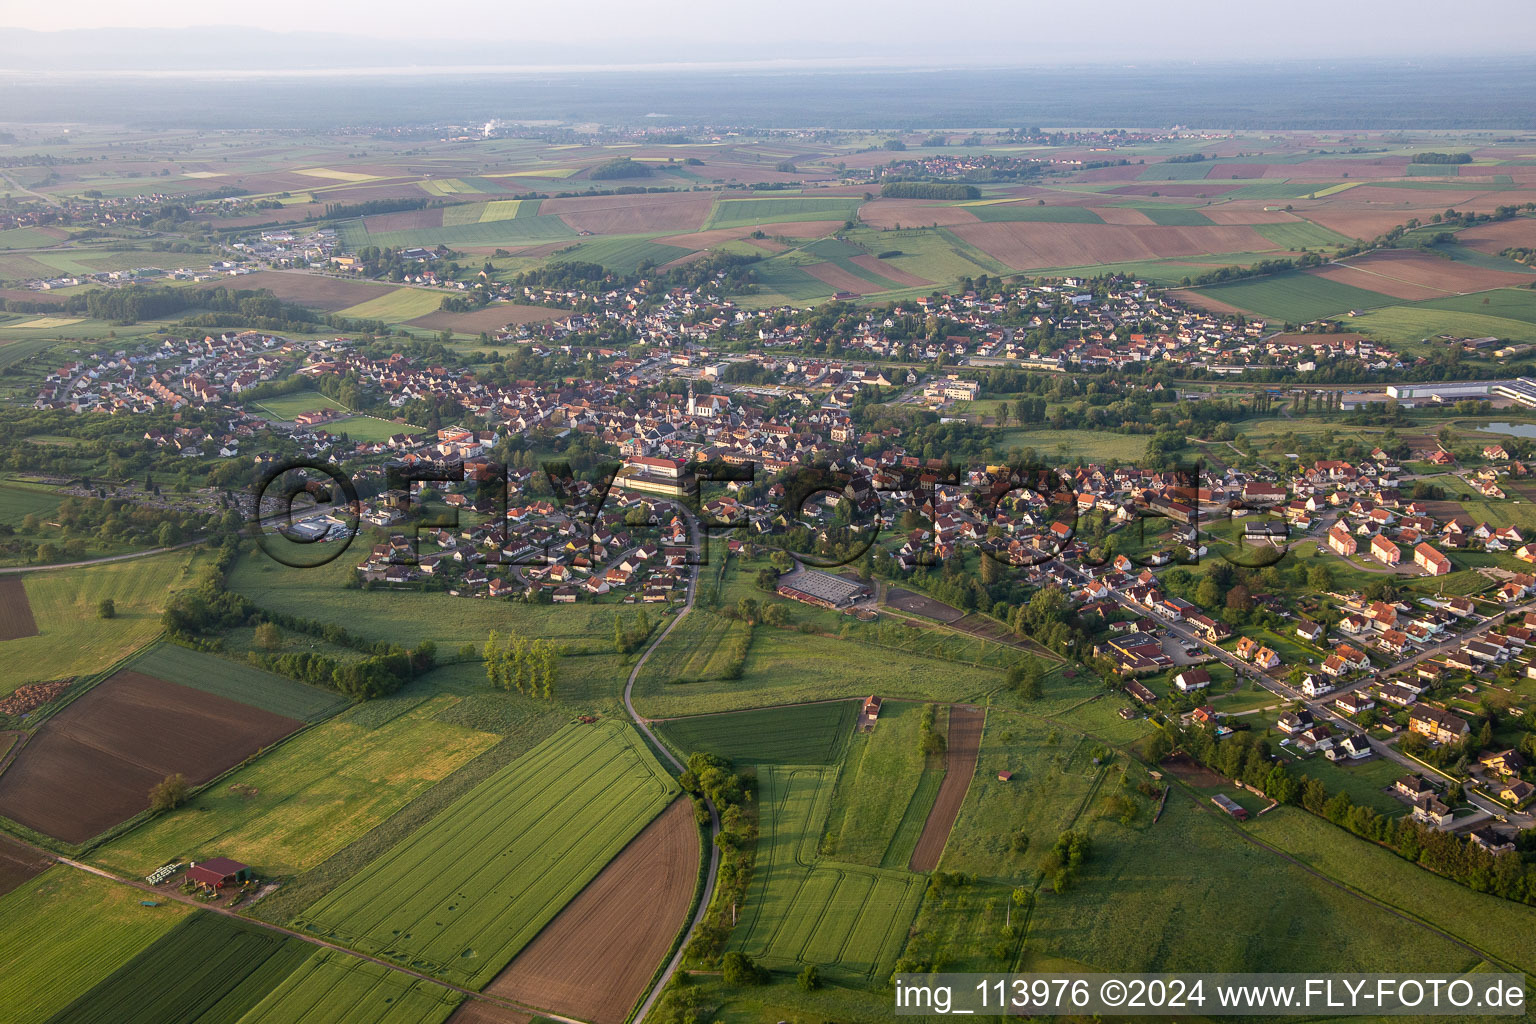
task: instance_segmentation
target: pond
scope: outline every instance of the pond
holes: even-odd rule
[[[1528,438],[1536,438],[1536,423],[1523,423],[1493,422],[1485,426],[1474,428],[1479,432],[1495,433]]]

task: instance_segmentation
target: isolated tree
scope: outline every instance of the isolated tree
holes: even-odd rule
[[[280,646],[282,634],[278,626],[270,622],[263,622],[255,628],[255,643],[260,647],[266,650],[274,650]]]
[[[98,617],[102,619],[111,619],[115,617],[115,603],[113,599],[109,598],[104,598],[98,604]]]
[[[187,779],[182,773],[173,773],[151,788],[149,794],[151,810],[157,812],[171,810],[182,804],[188,795],[189,787]]]

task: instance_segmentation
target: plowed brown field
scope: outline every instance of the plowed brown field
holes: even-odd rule
[[[571,316],[570,311],[550,307],[509,304],[492,304],[478,310],[464,313],[437,311],[408,321],[409,325],[436,330],[448,329],[456,331],[473,333],[497,330],[509,324],[526,324]]]
[[[1073,266],[1203,254],[1273,250],[1276,245],[1251,228],[1243,226],[1163,226],[1135,227],[1107,224],[1068,224],[1025,222],[996,222],[954,227],[955,233],[1005,264],[1018,269]]]
[[[985,718],[985,710],[956,705],[951,707],[946,750],[946,771],[940,789],[910,861],[911,871],[928,872],[936,868],[954,823],[958,816],[976,768]]]
[[[15,889],[28,879],[39,874],[54,862],[48,855],[4,836],[0,836],[0,896]]]
[[[1460,243],[1482,252],[1496,254],[1507,248],[1518,246],[1527,247],[1536,246],[1536,221],[1529,218],[1517,218],[1512,220],[1478,226],[1458,232],[1457,238]]]
[[[706,193],[653,193],[607,197],[554,199],[544,201],[539,209],[540,215],[559,215],[570,227],[578,231],[586,230],[601,235],[697,231],[708,216],[715,197]]]
[[[1432,298],[1497,288],[1527,285],[1536,279],[1534,275],[1488,269],[1420,252],[1401,250],[1379,252],[1352,259],[1340,266],[1332,266],[1316,272],[1319,276],[1405,299]]]
[[[892,264],[873,255],[862,255],[851,258],[851,262],[898,284],[910,287],[918,287],[934,283],[899,268]]]
[[[598,1024],[622,1024],[681,930],[695,889],[699,857],[698,833],[690,799],[679,799],[666,809],[602,870],[485,989],[486,993]],[[455,1021],[502,1019],[454,1017]]]
[[[927,226],[936,223],[943,226],[979,223],[970,210],[964,207],[915,200],[895,199],[878,199],[864,204],[860,209],[860,217],[865,223],[877,228],[893,228],[898,224],[907,227]]]
[[[21,577],[16,575],[0,577],[0,641],[10,640],[38,635],[38,630]]]
[[[805,272],[827,284],[839,292],[850,292],[862,295],[887,290],[882,286],[868,281],[832,263],[820,263],[801,267]]]
[[[147,808],[149,789],[172,773],[181,772],[194,784],[208,781],[257,750],[300,728],[304,723],[126,669],[117,673],[66,707],[43,726],[0,778],[0,813],[30,828],[70,843],[81,842]]]
[[[357,305],[388,293],[392,287],[298,272],[264,271],[250,275],[206,284],[200,287],[210,288],[223,286],[243,290],[269,290],[279,299],[323,311],[335,311]]]

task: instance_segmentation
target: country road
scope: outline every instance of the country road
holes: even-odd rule
[[[719,867],[720,849],[713,841],[720,831],[720,818],[716,807],[706,798],[710,819],[711,856],[704,890],[695,913],[675,953],[633,1017],[632,1024],[642,1024],[681,964],[689,943],[706,917],[713,894]],[[632,702],[632,692],[639,675],[650,656],[694,607],[698,580],[698,562],[690,566],[685,605],[646,648],[629,675],[623,691],[623,701],[630,718],[657,750],[681,773],[686,766],[674,756],[652,731],[648,721],[637,713]],[[701,551],[697,520],[687,509],[679,505],[688,524],[694,551]]]

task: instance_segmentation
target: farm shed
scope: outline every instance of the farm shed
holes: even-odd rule
[[[187,870],[186,881],[209,886],[216,889],[248,881],[251,877],[251,869],[246,865],[221,856],[201,863],[195,863]]]
[[[1238,820],[1245,820],[1248,816],[1247,811],[1224,794],[1218,793],[1211,798],[1211,802],[1215,804],[1232,817]]]

